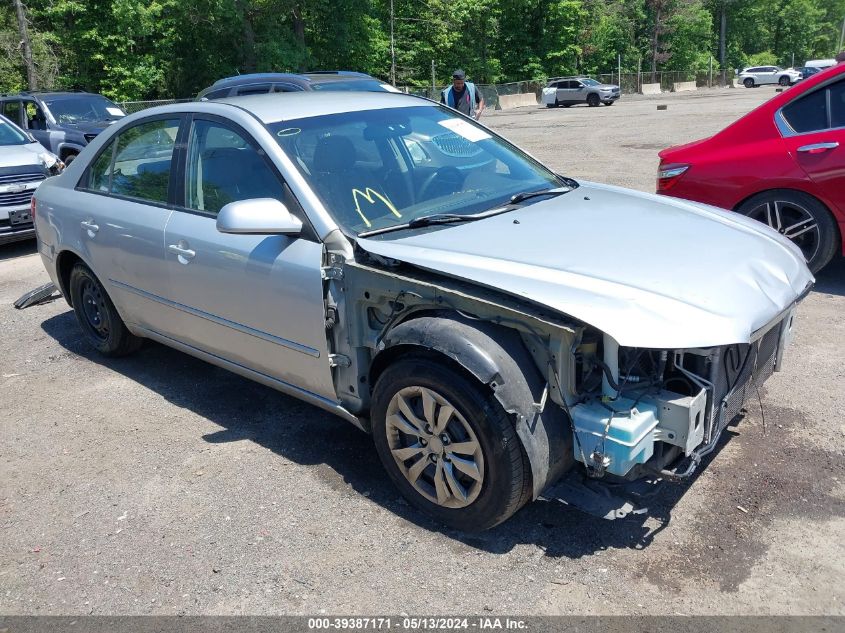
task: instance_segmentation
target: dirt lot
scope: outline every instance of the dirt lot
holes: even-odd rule
[[[820,275],[816,289],[800,308],[797,336],[783,370],[764,389],[765,428],[756,403],[696,482],[668,494],[646,519],[606,523],[554,502],[536,502],[491,532],[469,536],[443,531],[407,506],[385,478],[367,436],[327,414],[177,352],[151,344],[135,357],[105,362],[88,350],[64,301],[16,312],[10,305],[19,295],[47,280],[32,243],[0,248],[0,614],[125,614],[438,613],[845,614],[845,468],[842,448],[845,432],[845,265],[840,261]],[[560,171],[573,176],[653,191],[657,149],[708,135],[765,100],[772,88],[626,99],[610,108],[526,109],[488,115],[486,122]],[[669,111],[656,111],[656,103],[669,103]]]

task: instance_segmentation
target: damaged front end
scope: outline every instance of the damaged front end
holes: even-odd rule
[[[700,349],[660,350],[618,347],[610,336],[587,331],[577,343],[572,354],[575,403],[569,409],[573,427],[575,460],[582,464],[590,477],[629,480],[651,477],[680,482],[692,475],[704,457],[714,450],[724,429],[739,415],[745,402],[780,366],[783,352],[791,337],[794,310],[794,305],[755,334],[751,342]]]

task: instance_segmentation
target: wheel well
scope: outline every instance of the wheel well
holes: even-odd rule
[[[84,263],[82,259],[74,253],[69,251],[63,251],[58,254],[56,268],[61,292],[68,304],[72,307],[72,303],[69,291],[70,274],[73,268],[76,263]]]
[[[79,152],[73,149],[67,148],[61,150],[59,158],[64,161],[70,156],[76,156]]]

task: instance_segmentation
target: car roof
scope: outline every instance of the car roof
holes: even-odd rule
[[[212,88],[241,85],[262,82],[289,81],[297,81],[307,83],[325,83],[334,81],[365,80],[380,80],[369,75],[352,71],[313,71],[304,73],[254,73],[232,76],[220,79],[212,84]]]
[[[349,112],[384,109],[399,107],[434,106],[433,102],[425,98],[393,92],[352,92],[345,94],[343,99],[326,99],[325,94],[310,92],[276,93],[223,98],[212,102],[233,105],[248,111],[265,124],[275,123],[289,120]]]
[[[0,98],[18,98],[31,97],[39,99],[53,99],[57,97],[90,96],[101,96],[96,93],[92,93],[83,91],[27,91],[22,91],[15,93],[8,93],[0,95]]]

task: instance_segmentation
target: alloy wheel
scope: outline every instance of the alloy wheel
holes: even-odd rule
[[[801,250],[807,261],[811,261],[817,253],[820,245],[821,237],[818,223],[810,211],[800,204],[793,201],[776,200],[771,202],[765,202],[751,209],[746,215],[751,218],[766,224],[795,243]]]
[[[461,413],[440,394],[429,388],[411,385],[394,394],[387,408],[385,430],[391,453],[401,472],[418,493],[433,503],[446,508],[463,508],[473,503],[481,493],[485,471],[482,448],[474,432]]]

